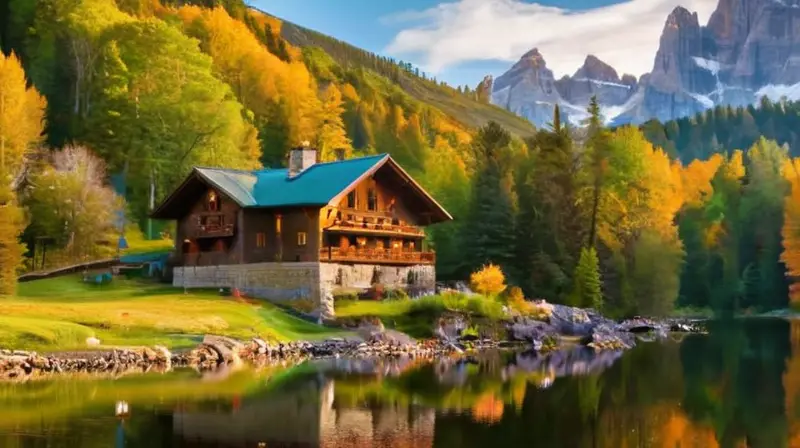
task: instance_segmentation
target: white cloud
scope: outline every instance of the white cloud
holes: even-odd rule
[[[443,69],[467,62],[492,60],[515,61],[531,48],[538,47],[556,76],[573,73],[583,62],[587,54],[593,54],[616,68],[618,72],[639,75],[651,71],[660,36],[669,13],[678,5],[698,13],[701,25],[705,25],[718,0],[630,0],[610,6],[584,10],[569,10],[515,0],[461,0],[453,3],[442,3],[428,10],[403,12],[390,18],[395,23],[405,23],[408,27],[397,34],[385,51],[390,54],[414,56],[426,71],[437,73]]]

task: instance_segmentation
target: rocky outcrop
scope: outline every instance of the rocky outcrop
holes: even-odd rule
[[[615,69],[593,55],[588,55],[585,60],[583,65],[577,70],[573,76],[564,76],[556,82],[556,86],[563,101],[571,105],[586,108],[592,96],[596,96],[601,104],[607,107],[612,106],[621,106],[629,100],[637,87],[636,78],[631,75],[626,75],[625,81],[621,80]]]
[[[493,104],[499,105],[538,124],[549,122],[552,118],[555,105],[562,102],[559,93],[556,88],[554,74],[547,66],[546,62],[538,49],[534,48],[523,56],[510,70],[494,80],[491,100]]]
[[[565,76],[556,81],[553,73],[547,66],[544,56],[536,48],[527,53],[508,71],[493,81],[492,103],[502,106],[540,125],[551,122],[556,104],[561,107],[562,116],[574,124],[580,123],[586,116],[585,111],[591,97],[595,95],[606,110],[607,118],[613,118],[617,112],[612,109],[620,109],[628,102],[636,91],[638,84],[635,77],[626,74],[622,80],[615,69],[593,55],[588,56],[582,65],[573,76]]]
[[[614,69],[593,56],[588,56],[582,67],[572,76],[566,76],[554,82],[558,96],[548,93],[551,75],[539,53],[535,64],[521,60],[498,80],[503,79],[501,86],[495,83],[493,101],[541,125],[551,120],[552,104],[558,103],[575,124],[591,96],[597,96],[606,118],[617,124],[630,122],[641,123],[653,117],[664,121],[691,115],[717,105],[746,105],[756,103],[762,95],[769,95],[773,101],[786,94],[792,100],[800,99],[790,96],[799,89],[789,89],[800,82],[800,0],[720,0],[706,27],[700,24],[697,14],[682,7],[675,8],[665,21],[657,52],[654,56],[652,71],[637,82],[633,76],[618,77]]]

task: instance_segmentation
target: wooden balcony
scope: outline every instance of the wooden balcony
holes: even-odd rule
[[[435,253],[431,252],[403,251],[388,249],[366,248],[358,248],[352,246],[347,249],[342,249],[338,247],[330,247],[321,249],[320,254],[320,261],[348,262],[357,263],[410,265],[419,264],[435,264]]]
[[[197,216],[194,224],[187,229],[187,237],[196,239],[203,238],[211,238],[230,237],[234,235],[235,227],[233,223],[226,223],[226,216],[221,213],[204,213]]]
[[[366,234],[392,236],[393,235],[415,237],[424,237],[425,234],[422,228],[402,223],[394,224],[391,216],[386,212],[377,212],[365,213],[346,213],[343,218],[335,220],[333,225],[325,230],[336,232],[358,234]]]

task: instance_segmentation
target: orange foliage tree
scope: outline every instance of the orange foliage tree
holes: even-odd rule
[[[800,157],[786,162],[783,171],[785,178],[789,181],[791,190],[785,201],[784,216],[784,222],[782,231],[783,243],[783,252],[780,260],[786,265],[787,274],[790,278],[790,303],[797,305],[800,301]]]

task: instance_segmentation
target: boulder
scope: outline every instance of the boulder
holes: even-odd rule
[[[357,334],[364,339],[367,340],[371,339],[374,335],[382,333],[385,331],[385,327],[381,320],[377,318],[372,319],[365,319],[361,321],[356,331]]]
[[[590,335],[583,339],[584,344],[596,350],[623,350],[635,347],[635,336],[629,332],[624,331],[620,331],[614,327],[609,325],[601,324],[592,329]]]
[[[548,323],[527,318],[522,318],[508,326],[508,338],[515,341],[526,341],[535,344],[540,344],[547,337],[553,337],[558,335],[558,331],[556,327]]]
[[[549,320],[551,325],[555,328],[558,333],[569,336],[586,336],[590,335],[592,330],[596,325],[590,318],[588,313],[583,309],[561,305],[552,305],[552,310]]]
[[[448,341],[454,341],[458,339],[463,331],[467,327],[467,323],[462,316],[452,316],[439,319],[436,329],[434,330],[434,334],[438,339]]]

